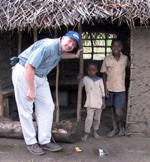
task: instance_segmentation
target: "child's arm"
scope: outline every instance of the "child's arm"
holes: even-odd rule
[[[104,109],[106,107],[105,98],[102,98],[102,109]]]
[[[105,96],[108,98],[110,98],[108,90],[107,91],[106,80],[107,76],[106,73],[104,73],[102,74],[104,86],[105,92]]]

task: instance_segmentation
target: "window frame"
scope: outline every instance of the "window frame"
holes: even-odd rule
[[[111,41],[115,38],[117,38],[117,34],[113,33],[96,32],[83,32],[82,35],[83,49],[84,49],[83,54],[83,59],[100,60],[104,59],[104,58],[107,54],[111,54],[111,42],[108,45],[108,41]],[[103,48],[104,50],[104,52],[96,52],[93,50],[97,48]],[[87,47],[91,48],[91,52],[87,52],[87,50],[85,48],[89,48]],[[97,54],[101,55],[103,57],[98,56],[99,59],[93,59],[97,57]],[[86,58],[87,55],[89,55],[92,57],[88,57]],[[90,41],[88,42],[83,42],[85,41]],[[88,43],[87,44],[87,45],[84,44]],[[110,51],[107,50],[110,49]],[[97,39],[97,43],[96,41]],[[94,42],[95,40],[95,44]],[[97,44],[98,43],[100,44]]]

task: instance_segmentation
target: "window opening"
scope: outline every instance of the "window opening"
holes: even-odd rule
[[[117,38],[117,35],[116,34],[108,33],[94,32],[90,33],[92,32],[84,32],[82,33],[83,49],[84,49],[83,56],[84,59],[101,60],[103,60],[105,56],[111,54],[112,50],[111,52],[111,43],[114,38]]]

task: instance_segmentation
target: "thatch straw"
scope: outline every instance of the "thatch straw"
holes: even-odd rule
[[[61,28],[62,25],[68,26],[70,25],[74,26],[76,23],[81,21],[82,25],[85,22],[90,23],[94,25],[94,21],[100,23],[104,21],[108,21],[112,23],[116,22],[120,24],[124,22],[128,24],[130,28],[135,27],[135,22],[138,18],[140,20],[140,24],[145,26],[149,25],[150,11],[150,5],[149,0],[1,0],[0,5],[0,30],[3,31],[12,30],[16,28],[19,30],[23,30],[27,28],[29,30],[35,26],[41,30],[43,29],[50,28],[56,29],[57,28]]]

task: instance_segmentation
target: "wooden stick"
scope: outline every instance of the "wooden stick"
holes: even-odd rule
[[[55,105],[56,111],[56,122],[59,122],[59,94],[58,90],[59,78],[59,64],[58,62],[56,69],[56,101]]]
[[[4,112],[3,107],[3,98],[2,94],[1,83],[0,84],[0,116],[3,116],[3,110]]]
[[[131,98],[136,96],[134,95],[130,95]]]
[[[134,55],[134,53],[130,53],[130,55]]]
[[[131,66],[130,69],[135,69],[135,66]]]
[[[78,92],[77,107],[77,121],[78,123],[81,119],[81,113],[82,99],[82,80],[81,78],[79,84],[78,88]],[[79,72],[81,74],[83,74],[84,61],[83,60],[83,54],[81,54],[80,57],[80,65],[79,69],[80,67]],[[78,26],[78,28],[80,36],[82,36],[82,26],[81,21]],[[82,45],[82,39],[81,37],[80,44],[80,48],[79,46],[80,49],[83,48]]]
[[[130,104],[127,106],[132,106],[137,104]]]
[[[56,122],[59,122],[59,94],[58,90],[59,78],[59,64],[58,62],[56,69],[56,101],[55,105],[56,111]]]
[[[19,31],[18,40],[18,56],[21,52],[21,48],[22,40],[22,31]]]
[[[126,133],[126,135],[140,135],[144,133],[138,133],[134,132],[132,133]]]
[[[135,80],[133,78],[133,69],[131,69],[130,74],[130,85],[128,93],[128,97],[129,96],[133,95],[133,91],[132,93],[131,89],[133,85],[133,82],[131,81]],[[133,45],[133,38],[132,40],[134,33],[133,35],[133,30],[131,30],[131,35],[130,36],[131,40],[130,47],[130,53],[133,54],[134,54]],[[127,114],[131,114],[131,108],[132,106],[130,102],[128,102]],[[128,132],[128,126],[127,128],[129,121],[130,123],[130,115],[127,115],[126,118],[126,127]],[[131,61],[133,59],[134,55],[131,55]],[[132,66],[133,66],[132,62],[131,65]]]
[[[38,39],[37,31],[37,27],[35,27],[33,31],[34,38],[34,42],[36,42]]]
[[[92,55],[91,60],[93,60],[94,52],[93,46],[92,35],[90,31],[90,38],[92,50]]]
[[[127,124],[137,124],[139,122],[127,122]]]
[[[72,30],[74,30],[78,23],[77,21]]]
[[[133,81],[136,79],[132,78],[128,80]]]
[[[35,27],[33,31],[34,41],[35,43],[38,39],[37,30],[37,27]],[[37,122],[37,112],[35,107],[35,119]]]
[[[58,90],[59,78],[59,64],[58,62],[56,69],[56,101],[55,105],[56,115],[56,122],[59,122],[59,95],[57,94],[59,94]],[[57,29],[55,29],[55,34],[54,36],[56,39],[57,35]]]

